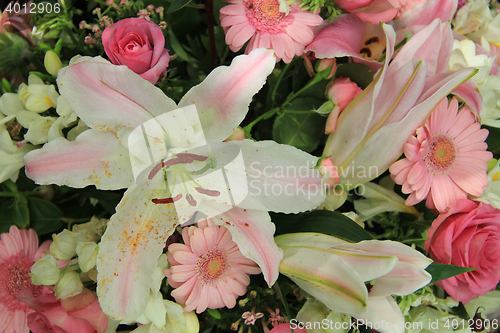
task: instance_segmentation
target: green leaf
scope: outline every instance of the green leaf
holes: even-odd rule
[[[216,319],[221,319],[221,315],[220,312],[214,309],[207,309],[207,311],[210,315]]]
[[[367,66],[363,64],[357,63],[342,63],[344,64],[339,64],[335,73],[335,77],[337,78],[341,76],[350,78],[350,80],[356,83],[360,88],[365,89],[373,80],[374,76],[372,70]]]
[[[432,275],[432,279],[431,283],[443,280],[457,275],[475,270],[475,268],[471,268],[444,264],[433,263],[427,267],[426,271]]]
[[[276,119],[273,126],[273,139],[279,143],[291,145],[307,152],[311,152],[317,147],[323,136],[326,119],[312,110],[320,107],[321,103],[315,99],[309,98],[298,98],[287,107]]]
[[[351,242],[356,242],[373,239],[370,233],[364,229],[354,221],[340,213],[326,210],[318,210],[312,212],[300,214],[286,214],[270,213],[271,219],[276,225],[276,235],[288,233],[309,232],[315,232],[329,235]]]
[[[178,10],[182,8],[191,2],[193,0],[174,0],[167,10],[167,14],[169,14]]]
[[[3,218],[0,218],[0,233],[8,232],[11,225],[14,225],[12,210],[14,200],[12,199],[11,199],[3,201],[0,205],[0,216]]]
[[[497,152],[500,151],[500,128],[491,127],[487,126],[481,126],[486,129],[490,132],[486,140],[486,142],[488,145],[488,150],[493,152]]]
[[[12,218],[14,223],[20,228],[24,228],[29,227],[30,217],[27,198],[23,195],[17,195],[14,200],[14,204],[12,212]]]
[[[50,234],[59,230],[63,228],[65,224],[62,222],[61,218],[63,215],[59,208],[53,203],[36,197],[30,197],[28,200],[28,205],[31,218],[31,227],[36,231],[38,235]]]

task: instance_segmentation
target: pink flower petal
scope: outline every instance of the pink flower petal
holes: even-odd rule
[[[146,307],[153,284],[152,274],[158,263],[158,258],[161,254],[169,235],[174,231],[177,224],[175,209],[173,204],[154,204],[151,200],[155,198],[164,198],[169,196],[166,190],[150,190],[133,186],[126,191],[123,198],[116,208],[116,213],[112,216],[100,243],[97,260],[98,280],[97,294],[103,311],[112,318],[131,321],[141,315]]]
[[[135,181],[130,166],[129,153],[112,132],[101,132],[93,130],[87,130],[78,136],[76,140],[71,142],[63,138],[58,138],[46,144],[41,148],[25,155],[26,174],[38,184],[49,184],[68,185],[79,188],[94,184],[98,189],[118,189],[128,187]]]
[[[234,59],[229,67],[221,66],[212,71],[202,83],[188,91],[179,104],[180,108],[195,103],[207,142],[220,142],[230,136],[246,115],[250,103],[254,94],[258,92],[275,66],[275,60],[272,51],[260,49],[254,51],[247,56],[239,56]]]

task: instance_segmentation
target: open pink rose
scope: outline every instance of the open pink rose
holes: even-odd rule
[[[500,280],[500,210],[483,203],[477,203],[466,199],[462,199],[449,209],[447,213],[439,215],[430,228],[425,245],[426,250],[435,262],[459,266],[476,268],[477,269],[436,283],[448,292],[456,301],[467,302],[494,289]]]
[[[53,294],[48,294],[38,298],[36,306],[38,311],[28,315],[28,327],[34,333],[46,333],[50,332],[61,333],[102,333],[106,331],[108,322],[107,317],[102,311],[99,305],[97,297],[89,290],[84,288],[81,294],[62,300],[57,300]]]
[[[116,65],[125,65],[145,79],[154,84],[158,81],[159,77],[168,66],[169,58],[168,50],[164,48],[165,40],[161,28],[154,23],[140,18],[128,18],[119,21],[105,29],[102,36],[102,40],[105,51],[111,62]]]

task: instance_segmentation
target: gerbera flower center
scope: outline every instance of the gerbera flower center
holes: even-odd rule
[[[455,144],[453,140],[448,134],[439,132],[430,137],[427,154],[423,158],[426,163],[428,171],[436,175],[446,175],[453,169],[456,158],[456,148]]]
[[[288,26],[293,20],[293,15],[288,15],[279,11],[280,5],[278,0],[251,0],[247,2],[247,11],[246,13],[249,20],[256,29],[261,31],[273,34],[283,32],[286,26]]]
[[[196,266],[196,272],[199,279],[206,283],[209,283],[217,279],[226,271],[227,267],[227,257],[222,250],[215,246],[214,248],[208,251],[198,259]]]
[[[17,255],[9,258],[0,265],[0,300],[9,310],[26,309],[30,307],[19,299],[20,294],[27,292],[35,297],[39,295],[43,287],[44,286],[38,286],[32,285],[30,276],[28,275],[34,262],[23,255]]]

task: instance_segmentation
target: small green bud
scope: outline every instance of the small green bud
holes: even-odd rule
[[[44,60],[44,65],[47,72],[54,76],[57,76],[58,70],[62,68],[63,66],[62,62],[58,56],[55,52],[50,50],[46,52]]]

